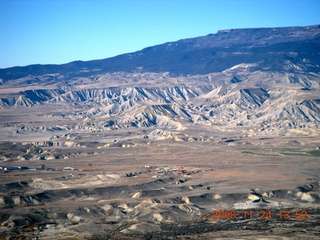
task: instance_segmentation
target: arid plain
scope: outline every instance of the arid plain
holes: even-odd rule
[[[232,45],[251,35],[253,30],[230,30],[200,38],[182,40],[176,44],[196,45],[221,42],[226,35],[232,49],[221,48],[214,56],[229,59],[232,64],[222,70],[205,73],[179,75],[164,71],[144,71],[142,66],[128,71],[112,71],[102,72],[98,65],[78,68],[78,63],[69,63],[70,72],[61,71],[49,72],[37,67],[10,69],[1,74],[0,97],[0,239],[242,239],[318,239],[320,234],[320,133],[319,129],[320,115],[320,76],[313,52],[309,54],[303,44],[319,44],[319,26],[302,28],[260,29],[254,31],[258,40],[254,40],[249,47]],[[270,62],[253,57],[262,46],[273,56],[277,56],[274,61],[282,66],[281,70],[273,66],[266,68]],[[172,49],[173,42],[140,52],[121,57],[129,60],[146,52]],[[293,49],[286,41],[299,46]],[[237,58],[242,54],[245,60]],[[276,35],[273,39],[270,31]]]

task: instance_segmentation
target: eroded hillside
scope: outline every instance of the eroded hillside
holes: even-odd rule
[[[18,135],[30,131],[70,131],[75,130],[98,131],[108,131],[121,128],[132,128],[147,127],[166,128],[179,130],[191,128],[198,126],[210,126],[214,128],[235,127],[243,128],[248,127],[254,129],[254,134],[266,134],[274,132],[318,135],[320,116],[320,74],[314,73],[291,73],[252,71],[250,66],[237,66],[236,68],[228,69],[221,73],[215,73],[185,77],[174,77],[164,73],[116,73],[97,76],[93,79],[76,78],[67,86],[60,86],[56,83],[48,85],[44,82],[30,88],[24,87],[8,87],[4,84],[0,90],[2,113],[1,121],[2,127],[1,132],[15,131]],[[16,122],[9,117],[15,113],[30,115],[37,111],[42,116],[36,120]],[[52,124],[50,119],[56,119]]]
[[[163,44],[113,58],[83,62],[79,61],[61,65],[34,65],[0,70],[0,238],[10,239],[229,239],[232,235],[242,239],[263,238],[269,236],[274,239],[315,239],[319,236],[320,170],[319,161],[320,149],[320,26],[305,27],[225,30],[207,36]]]

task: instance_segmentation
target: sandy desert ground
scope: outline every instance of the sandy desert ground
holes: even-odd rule
[[[215,132],[203,127],[195,130],[172,132],[172,136],[188,136],[187,140],[167,139],[157,140],[150,137],[161,133],[161,129],[154,129],[147,139],[140,130],[123,130],[113,131],[111,136],[98,137],[99,133],[78,134],[81,144],[69,147],[64,144],[52,146],[33,146],[20,142],[2,142],[0,145],[3,156],[5,151],[18,155],[28,151],[34,157],[38,152],[47,153],[46,160],[13,161],[5,162],[6,167],[28,166],[29,170],[10,171],[0,170],[1,192],[0,202],[1,206],[1,239],[210,239],[263,239],[267,238],[280,239],[318,239],[320,231],[320,192],[319,139],[312,137],[246,137],[231,131]],[[56,142],[68,142],[60,138]]]
[[[112,58],[85,62],[77,61],[60,65],[37,65],[0,69],[0,239],[62,239],[66,240],[97,239],[320,239],[320,89],[319,52],[320,26],[226,30],[205,36],[166,43]]]

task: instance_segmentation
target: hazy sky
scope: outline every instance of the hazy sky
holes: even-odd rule
[[[265,27],[302,26],[320,24],[320,0],[0,0],[0,68],[33,64],[56,64],[65,63],[76,60],[89,60],[106,58],[124,53],[136,51],[146,47],[180,39],[201,36],[216,32],[221,29]]]

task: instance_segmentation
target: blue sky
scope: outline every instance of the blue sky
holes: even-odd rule
[[[133,52],[146,47],[181,39],[206,35],[222,29],[239,28],[296,26],[303,26],[320,24],[320,0],[0,0],[0,68],[38,64],[59,64],[77,60],[89,60],[106,58],[129,52]]]

